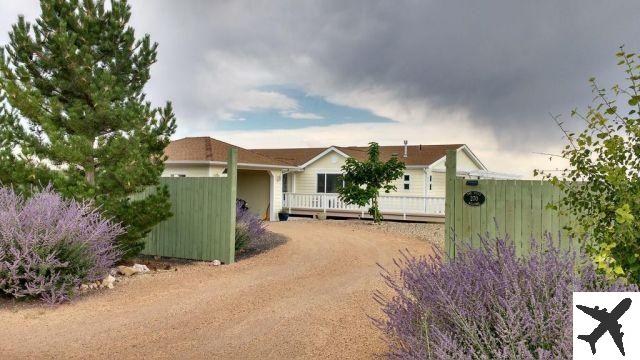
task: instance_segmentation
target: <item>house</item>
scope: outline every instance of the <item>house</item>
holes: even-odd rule
[[[262,217],[273,221],[277,219],[277,213],[284,209],[294,215],[312,215],[321,211],[333,216],[352,217],[367,217],[366,209],[341,202],[336,193],[340,180],[341,168],[347,158],[352,157],[358,160],[367,160],[367,147],[337,146],[313,148],[246,149],[208,137],[188,137],[171,142],[165,151],[167,157],[166,166],[163,176],[180,177],[197,177],[224,176],[228,149],[233,147],[238,149],[238,198],[246,200],[251,210]],[[465,144],[429,145],[408,145],[406,141],[402,146],[380,146],[381,159],[386,160],[395,156],[406,164],[406,170],[396,183],[397,191],[380,196],[380,206],[385,218],[424,221],[442,221],[444,214],[445,180],[445,159],[447,150],[457,150],[459,175],[470,178],[512,178],[510,175],[490,172],[475,154]]]

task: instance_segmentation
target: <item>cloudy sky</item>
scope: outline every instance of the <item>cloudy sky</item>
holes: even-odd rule
[[[571,124],[569,113],[575,107],[584,108],[592,98],[586,79],[595,75],[604,86],[620,81],[614,54],[622,43],[630,50],[640,50],[640,0],[603,1],[587,0],[544,1],[430,1],[426,0],[298,1],[211,1],[131,0],[133,11],[132,24],[139,34],[148,33],[159,45],[159,60],[153,69],[147,91],[152,101],[159,105],[168,100],[173,101],[179,125],[176,137],[209,135],[245,147],[363,145],[370,141],[399,145],[405,138],[412,144],[467,143],[491,170],[530,175],[533,168],[551,169],[561,165],[535,153],[548,152],[557,153],[564,140],[549,114],[564,114],[563,119]],[[20,13],[33,20],[40,12],[37,1],[0,0],[0,43],[7,43],[7,31]]]

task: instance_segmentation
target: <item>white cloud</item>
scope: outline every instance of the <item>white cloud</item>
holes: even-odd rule
[[[283,111],[279,113],[283,116],[295,119],[312,120],[317,120],[324,119],[324,117],[320,115],[312,113],[304,112],[293,112]]]
[[[500,147],[495,133],[489,128],[476,126],[463,116],[445,116],[432,119],[427,123],[406,122],[402,123],[355,123],[326,126],[316,126],[299,129],[280,129],[252,131],[227,131],[205,132],[205,134],[248,148],[314,147],[320,147],[334,145],[344,146],[351,145],[365,146],[369,141],[375,141],[383,145],[401,145],[403,140],[408,140],[410,144],[429,144],[466,143],[490,170],[521,175],[525,178],[531,178],[534,169],[549,169],[562,168],[566,165],[554,158],[551,163],[547,156],[535,154],[537,152],[555,152],[553,147],[542,148],[538,146],[522,150],[513,149],[507,152]]]

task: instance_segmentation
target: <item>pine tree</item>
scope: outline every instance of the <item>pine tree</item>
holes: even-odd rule
[[[106,214],[125,225],[128,232],[117,240],[125,258],[137,254],[143,247],[143,238],[155,224],[171,216],[168,191],[158,181],[164,167],[164,150],[175,130],[175,119],[170,102],[163,108],[153,108],[142,90],[150,77],[150,66],[156,62],[157,46],[148,35],[136,40],[133,28],[128,25],[131,14],[130,6],[124,0],[112,0],[108,7],[103,0],[41,0],[41,16],[32,24],[20,17],[9,33],[10,41],[0,53],[0,180],[20,186],[31,183],[52,183],[57,190],[67,197],[93,200]],[[155,187],[153,194],[144,199],[132,200],[130,196],[149,187]]]

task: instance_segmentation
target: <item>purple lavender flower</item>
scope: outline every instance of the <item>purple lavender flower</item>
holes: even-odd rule
[[[17,298],[39,298],[51,304],[67,300],[81,283],[98,280],[104,276],[120,256],[114,244],[115,238],[124,232],[119,224],[115,224],[106,219],[88,202],[79,202],[64,199],[49,186],[41,191],[35,191],[30,199],[26,199],[8,187],[0,187],[0,292]]]
[[[441,252],[428,258],[412,256],[406,252],[396,261],[397,271],[383,270],[383,278],[394,294],[389,298],[379,291],[374,297],[382,306],[385,317],[373,321],[383,332],[389,345],[389,359],[567,359],[572,357],[572,291],[638,291],[638,286],[609,281],[595,271],[591,261],[574,250],[563,251],[554,246],[551,236],[547,234],[545,248],[532,243],[529,256],[518,257],[508,238],[489,241],[483,237],[481,249],[469,249],[457,255],[456,260],[444,261]]]
[[[261,238],[266,234],[266,226],[264,222],[254,214],[250,212],[244,201],[236,201],[236,232],[235,247],[236,251],[241,250],[252,242]]]

